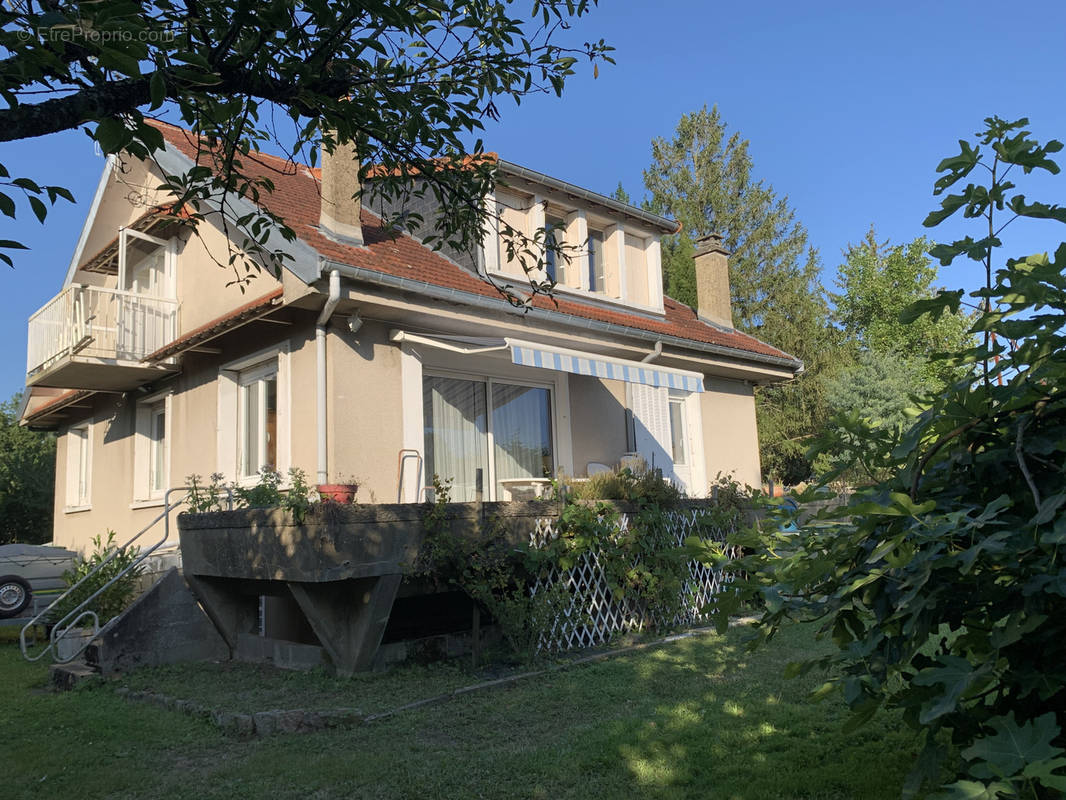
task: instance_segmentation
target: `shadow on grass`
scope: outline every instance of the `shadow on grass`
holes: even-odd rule
[[[205,723],[154,707],[121,701],[110,683],[60,696],[39,691],[44,671],[21,662],[14,647],[0,651],[0,703],[10,730],[19,732],[6,751],[6,797],[241,798],[630,798],[863,798],[895,798],[914,753],[914,734],[889,716],[848,738],[839,732],[847,711],[835,698],[812,706],[805,697],[820,677],[783,681],[784,664],[819,650],[807,632],[796,629],[752,655],[743,649],[741,631],[723,637],[701,636],[520,682],[507,688],[482,691],[354,729],[245,741],[226,737]],[[287,674],[285,682],[296,690],[330,691],[320,677]],[[374,677],[369,675],[362,687],[371,692]]]

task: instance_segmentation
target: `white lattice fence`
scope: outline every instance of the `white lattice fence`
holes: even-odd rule
[[[570,600],[541,638],[539,650],[558,651],[606,644],[615,634],[642,630],[650,624],[658,624],[664,620],[649,619],[647,613],[631,597],[617,598],[610,591],[600,559],[601,553],[591,552],[582,557],[574,567],[566,570],[553,569],[530,589],[533,595],[553,589],[562,583]],[[667,620],[672,626],[687,626],[701,622],[706,618],[702,611],[734,576],[730,573],[693,560],[688,564],[688,578],[682,589],[682,607],[673,619]],[[673,541],[680,547],[692,534],[708,540],[706,527],[699,523],[705,511],[695,508],[672,512],[667,516]],[[558,520],[554,518],[539,518],[530,536],[532,547],[542,547],[556,537]],[[619,532],[628,529],[632,515],[621,514],[617,523]],[[714,531],[709,539],[724,542],[725,531]],[[734,548],[729,547],[726,553],[732,558]]]

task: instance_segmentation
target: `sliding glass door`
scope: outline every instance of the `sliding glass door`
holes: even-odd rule
[[[554,474],[554,455],[551,392],[548,388],[480,378],[469,379],[425,375],[423,380],[425,471],[427,484],[435,474],[443,480],[451,479],[451,498],[456,501],[472,501],[479,497],[488,500],[506,497],[498,481],[551,478]]]
[[[425,376],[423,382],[426,483],[430,484],[435,474],[442,480],[451,480],[451,499],[459,502],[475,500],[478,491],[485,493],[488,460],[487,419],[484,384],[476,381]]]

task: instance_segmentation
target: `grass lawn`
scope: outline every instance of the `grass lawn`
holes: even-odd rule
[[[794,629],[754,655],[742,649],[743,631],[694,637],[498,689],[472,693],[443,704],[416,709],[357,728],[244,741],[224,735],[206,722],[145,704],[127,702],[115,694],[116,687],[146,688],[236,710],[349,706],[375,712],[478,680],[457,667],[405,668],[344,683],[328,677],[219,665],[152,670],[59,695],[46,690],[46,668],[22,662],[15,645],[0,644],[0,710],[7,734],[2,751],[3,797],[162,798],[589,798],[860,798],[898,798],[900,785],[915,756],[914,735],[898,718],[886,715],[853,735],[839,733],[846,711],[838,698],[810,705],[804,696],[822,680],[817,675],[786,681],[780,677],[784,664],[822,649],[805,630]]]

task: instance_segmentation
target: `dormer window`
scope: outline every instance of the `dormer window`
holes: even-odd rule
[[[574,205],[575,196],[539,192],[537,187],[530,182],[517,187],[496,190],[488,206],[496,210],[481,253],[485,273],[517,281],[551,281],[558,292],[658,313],[663,313],[662,279],[659,240],[665,227],[643,219],[639,210],[612,209],[608,202],[584,208]],[[540,247],[533,242],[540,238]]]
[[[649,305],[647,260],[645,253],[647,244],[644,239],[626,232],[624,236],[626,281],[626,297],[630,302],[644,306]]]
[[[588,290],[597,293],[604,293],[606,289],[605,256],[604,249],[605,242],[604,232],[589,228],[588,233]]]
[[[565,244],[563,238],[564,232],[563,219],[552,216],[547,216],[545,222],[547,232],[545,238],[545,270],[547,280],[561,284],[565,284],[566,260],[566,255],[556,252],[552,247],[561,247]]]

